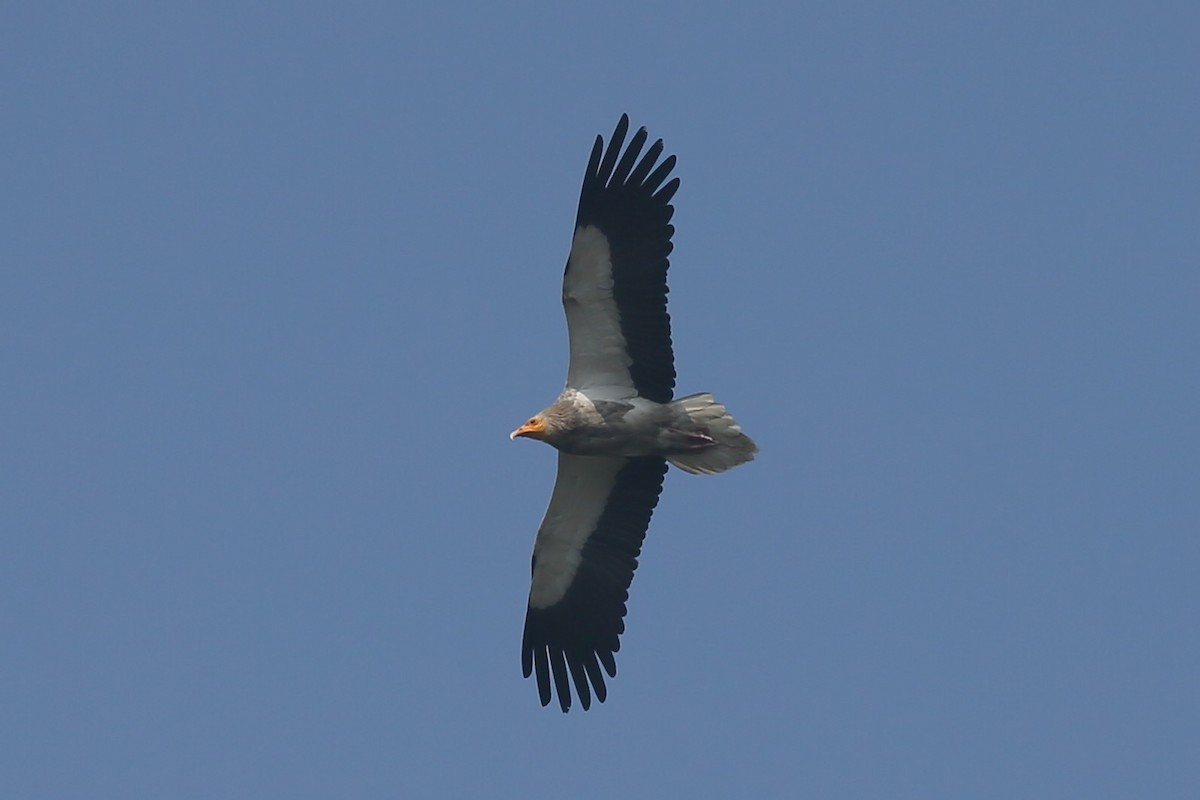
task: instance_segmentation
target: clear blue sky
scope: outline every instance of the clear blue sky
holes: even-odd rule
[[[3,550],[0,566],[0,794],[14,798],[520,797],[1193,798],[1200,795],[1200,55],[1200,13],[1194,3],[1033,3],[739,4],[734,12],[687,3],[456,5],[414,12],[396,4],[10,4],[0,19],[0,388]],[[648,536],[608,702],[586,713],[542,709],[518,662],[531,544],[553,483],[554,451],[506,434],[561,389],[567,353],[558,287],[588,150],[624,111],[679,156],[671,300],[681,392],[715,390],[763,448],[755,463],[712,479],[672,472]]]

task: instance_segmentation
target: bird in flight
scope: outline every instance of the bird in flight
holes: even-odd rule
[[[566,385],[556,401],[511,432],[510,438],[526,437],[548,443],[559,451],[556,482],[533,547],[531,584],[522,647],[523,676],[535,674],[541,705],[547,706],[556,692],[563,713],[572,707],[572,686],[583,710],[607,698],[604,674],[614,678],[630,585],[650,518],[659,498],[668,462],[691,474],[715,474],[751,460],[758,448],[726,410],[709,392],[673,399],[675,376],[666,283],[673,233],[671,200],[680,185],[678,177],[668,179],[677,161],[673,154],[659,161],[664,149],[661,138],[644,150],[648,132],[639,128],[622,152],[629,129],[629,117],[622,115],[607,145],[598,135],[585,172],[574,233],[563,280],[562,299],[568,324],[569,358]]]

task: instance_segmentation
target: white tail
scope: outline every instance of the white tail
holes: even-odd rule
[[[678,468],[693,474],[715,474],[751,460],[758,451],[756,444],[746,435],[724,406],[716,401],[711,393],[697,393],[680,398],[670,403],[673,407],[686,413],[690,419],[714,440],[714,445],[668,455],[667,459]]]

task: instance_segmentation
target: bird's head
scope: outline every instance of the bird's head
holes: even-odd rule
[[[510,439],[522,437],[545,441],[549,433],[549,428],[546,419],[541,413],[531,418],[512,432],[510,435]]]

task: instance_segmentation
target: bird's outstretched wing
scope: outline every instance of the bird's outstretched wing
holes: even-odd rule
[[[615,655],[624,626],[628,593],[644,536],[661,491],[667,465],[663,459],[586,457],[560,453],[554,491],[536,538],[532,562],[532,581],[522,646],[522,665],[525,678],[535,673],[542,706],[550,704],[553,689],[564,712],[572,705],[572,684],[584,710],[590,707],[592,695],[602,703],[607,693],[601,666],[610,678],[616,675]]]
[[[623,114],[605,150],[603,138],[598,135],[584,176],[575,230],[563,281],[563,297],[571,350],[566,386],[586,391],[590,396],[622,399],[636,394],[659,403],[672,399],[675,377],[667,301],[667,277],[674,229],[670,223],[674,210],[670,202],[679,186],[679,178],[667,179],[677,160],[673,154],[658,162],[664,148],[661,138],[642,153],[648,137],[645,128],[639,129],[621,152],[629,127],[629,118]]]

